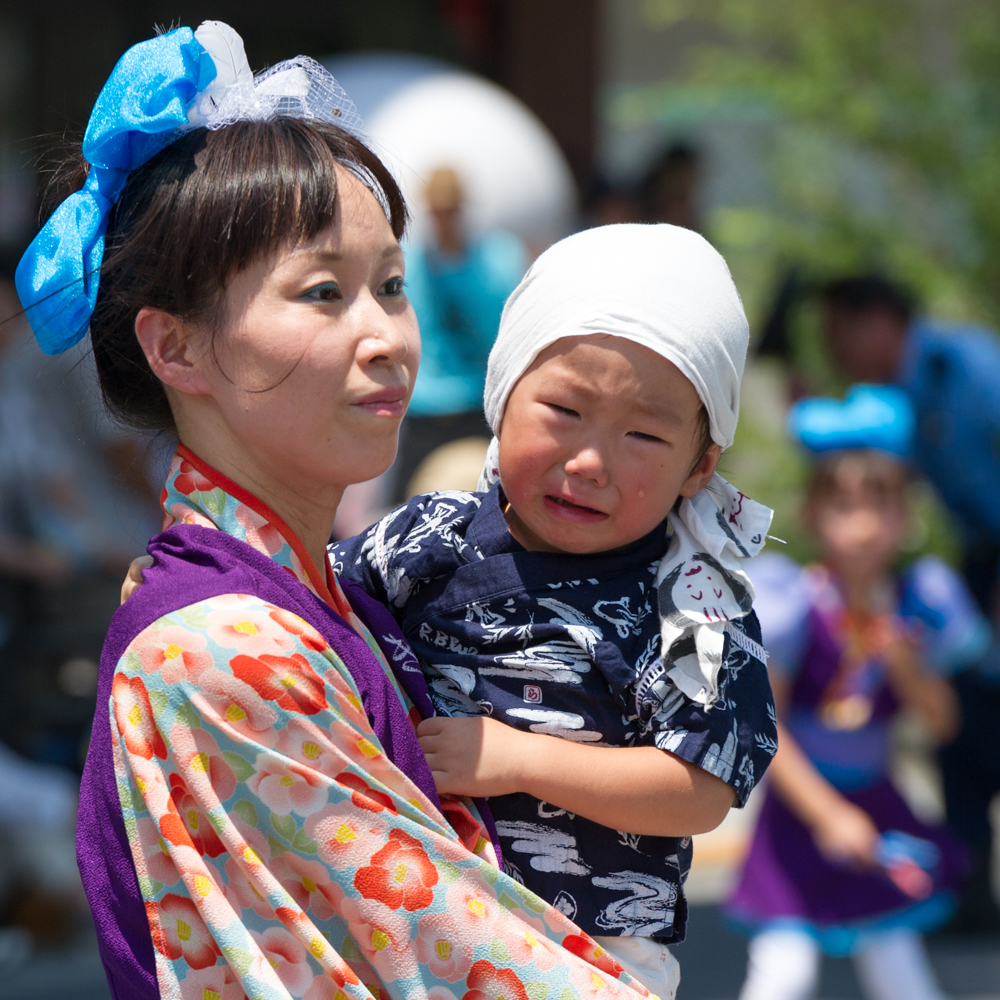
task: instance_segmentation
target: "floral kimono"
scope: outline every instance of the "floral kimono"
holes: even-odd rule
[[[419,715],[405,688],[426,699],[412,655],[384,610],[354,588],[350,601],[329,568],[321,575],[291,530],[265,506],[181,447],[164,488],[165,531],[149,545],[154,561],[143,586],[116,614],[105,647],[94,732],[81,792],[78,856],[115,1000],[251,1000],[433,997],[437,1000],[578,1000],[649,994],[567,918],[499,871],[488,828],[471,802],[440,802],[410,723]]]

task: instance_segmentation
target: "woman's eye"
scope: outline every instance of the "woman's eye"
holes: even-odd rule
[[[302,297],[313,301],[327,302],[340,300],[341,296],[339,286],[334,282],[323,282],[307,290]]]
[[[404,287],[404,279],[399,275],[388,280],[382,285],[381,292],[383,295],[391,297],[400,295],[403,291]]]

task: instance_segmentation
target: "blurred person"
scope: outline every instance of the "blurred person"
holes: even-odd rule
[[[79,347],[58,359],[46,357],[34,342],[10,280],[4,279],[0,290],[0,394],[0,586],[10,627],[9,641],[0,651],[8,686],[0,715],[0,737],[28,757],[79,771],[96,692],[97,666],[104,633],[117,604],[121,572],[133,550],[159,529],[155,500],[144,471],[146,443],[141,436],[118,429],[100,415],[89,354]]]
[[[804,400],[791,410],[789,426],[815,454],[804,510],[805,525],[821,550],[820,563],[803,569],[784,556],[763,556],[750,564],[781,729],[769,785],[738,886],[727,904],[732,919],[752,932],[748,970],[740,1000],[802,1000],[813,995],[818,979],[820,953],[852,955],[864,994],[872,1000],[943,1000],[919,937],[948,918],[965,853],[946,828],[924,824],[913,815],[888,777],[890,722],[902,708],[917,715],[936,740],[950,739],[959,721],[955,693],[924,661],[955,656],[982,620],[958,575],[939,560],[926,558],[894,574],[908,526],[905,462],[913,418],[905,396],[894,387],[861,387],[843,403],[819,399]]]
[[[1000,493],[1000,341],[993,331],[915,317],[913,298],[906,290],[879,277],[872,275],[842,279],[824,287],[825,329],[831,354],[838,366],[854,380],[896,383],[906,392],[916,414],[913,458],[953,515],[962,547],[962,573],[971,592],[995,628],[1000,621],[1000,592],[997,585],[1000,562],[1000,508],[995,499]],[[990,802],[1000,789],[1000,745],[994,736],[1000,726],[1000,649],[994,647],[975,665],[957,673],[952,679],[960,701],[963,724],[957,739],[940,751],[947,818],[950,826],[973,851],[975,860],[950,930],[1000,932],[1000,911],[992,894]]]
[[[701,232],[699,194],[702,172],[702,158],[699,149],[685,143],[674,143],[661,154],[648,172],[642,187],[642,208],[645,221],[653,223],[668,223]]]
[[[495,230],[475,237],[469,234],[464,211],[466,196],[457,171],[445,166],[433,172],[424,190],[433,225],[433,235],[423,244],[412,242],[406,246],[407,292],[420,326],[422,346],[421,363],[410,406],[401,431],[399,452],[393,472],[395,500],[405,500],[407,487],[419,464],[435,449],[457,439],[480,435],[488,441],[490,434],[481,409],[487,361],[505,301],[527,268],[527,248],[511,233]]]
[[[584,223],[587,227],[639,222],[642,213],[638,194],[633,188],[623,184],[612,182],[602,175],[597,175],[591,184],[585,196],[583,209]]]

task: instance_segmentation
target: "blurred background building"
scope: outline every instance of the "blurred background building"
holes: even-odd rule
[[[40,191],[61,150],[80,137],[94,99],[117,57],[154,28],[221,18],[239,30],[255,70],[302,51],[326,62],[354,99],[379,150],[400,178],[414,214],[410,246],[443,255],[434,272],[470,285],[495,279],[492,310],[519,269],[554,239],[583,226],[620,221],[664,221],[696,228],[726,255],[747,309],[759,353],[748,366],[740,431],[722,473],[776,511],[774,531],[799,561],[815,555],[797,517],[807,463],[783,431],[788,401],[805,392],[841,393],[847,382],[828,354],[819,287],[848,274],[878,273],[910,288],[925,313],[965,324],[1000,325],[1000,0],[324,0],[277,6],[253,0],[42,0],[0,4],[0,261],[4,283],[37,226]],[[80,766],[93,704],[96,655],[128,554],[140,552],[155,520],[158,465],[169,443],[134,438],[100,421],[97,398],[86,390],[86,358],[47,362],[36,350],[4,293],[0,330],[0,610],[0,741],[20,757],[0,765],[23,782],[8,793],[18,824],[0,801],[0,837],[23,843],[25,822],[65,840],[65,778]],[[59,939],[54,914],[73,906],[73,885],[55,880],[40,897],[25,892],[30,860],[13,848],[0,856],[0,926],[28,930],[0,941],[0,972],[22,960],[22,971],[0,976],[0,998],[107,996],[87,940],[27,960],[30,947]],[[713,905],[726,893],[746,844],[749,818],[737,813],[696,849],[690,941],[680,949],[683,1000],[737,996],[746,947],[722,928]],[[470,487],[486,430],[467,421],[475,408],[460,393],[433,431],[452,449],[348,497],[337,530],[355,532],[406,488]],[[934,957],[945,986],[954,996],[1000,996],[1000,948],[968,938],[935,943]],[[921,816],[943,815],[939,774],[920,728],[905,722],[899,732],[896,777]],[[917,511],[907,553],[961,559],[961,533],[930,485],[920,479],[912,488]],[[451,171],[461,192],[453,243],[442,228],[428,183],[439,171]],[[441,337],[470,329],[472,306],[440,292]],[[847,967],[832,964],[820,990],[827,999],[859,996]],[[489,235],[501,234],[507,263],[491,270],[468,255]],[[28,816],[20,789],[47,776],[51,805]],[[39,457],[28,477],[16,472],[24,455]]]

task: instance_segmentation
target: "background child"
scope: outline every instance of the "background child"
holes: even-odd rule
[[[486,413],[497,437],[487,462],[488,477],[500,480],[488,493],[440,493],[414,498],[360,536],[331,547],[335,568],[392,608],[429,679],[439,716],[417,729],[440,791],[489,797],[505,854],[505,869],[598,938],[580,947],[608,951],[652,990],[671,997],[679,972],[665,944],[683,939],[686,915],[682,886],[692,857],[690,835],[716,827],[734,802],[742,805],[775,751],[775,723],[750,585],[738,560],[761,549],[771,514],[714,475],[720,452],[733,441],[748,334],[745,316],[725,263],[703,238],[679,227],[622,225],[593,229],[566,239],[543,253],[507,303],[487,376]]]
[[[878,1000],[937,1000],[941,998],[918,933],[942,923],[950,911],[949,890],[961,870],[962,854],[945,830],[918,822],[888,779],[890,722],[901,706],[916,712],[938,740],[953,736],[958,720],[951,687],[923,667],[922,652],[942,657],[979,627],[978,616],[958,577],[938,560],[923,559],[898,577],[893,570],[907,531],[906,470],[900,455],[907,450],[912,420],[905,397],[895,389],[860,389],[842,406],[827,400],[806,400],[793,410],[790,423],[797,436],[816,451],[837,448],[816,458],[804,517],[821,550],[821,564],[802,569],[781,556],[765,556],[751,564],[782,729],[779,750],[742,878],[729,904],[731,916],[755,930],[741,1000],[796,1000],[812,995],[817,983],[820,953],[853,954],[864,993]]]

